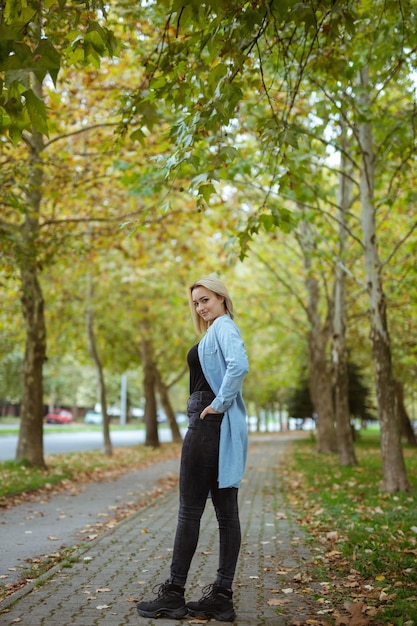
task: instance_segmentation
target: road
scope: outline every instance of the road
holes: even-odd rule
[[[100,431],[94,432],[90,431],[78,432],[72,433],[67,431],[62,433],[52,433],[44,432],[44,454],[65,453],[86,450],[100,449],[102,447],[103,437]],[[114,447],[134,445],[145,441],[145,430],[111,430],[111,437],[112,443]],[[0,430],[0,461],[13,460],[15,455],[18,437],[17,435],[2,435]],[[162,426],[159,430],[159,439],[161,443],[171,441],[171,432],[169,428]]]

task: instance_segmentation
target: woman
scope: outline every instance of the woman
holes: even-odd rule
[[[211,275],[196,281],[189,289],[188,294],[195,328],[198,336],[207,331],[199,343],[190,350],[187,357],[190,373],[190,395],[187,408],[189,426],[184,439],[181,458],[179,491],[180,495],[178,522],[169,579],[159,587],[157,599],[137,603],[138,614],[145,617],[167,617],[178,619],[187,615],[233,622],[235,616],[232,587],[241,541],[241,534],[238,507],[238,490],[245,466],[248,440],[245,408],[242,396],[242,384],[248,369],[248,361],[239,330],[233,319],[233,304],[223,283]],[[212,499],[218,521],[220,542],[219,565],[215,582],[204,589],[204,594],[200,601],[185,603],[184,594],[188,573],[198,542],[201,518],[208,496]]]

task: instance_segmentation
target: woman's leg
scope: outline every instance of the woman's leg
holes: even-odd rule
[[[209,585],[203,589],[203,595],[198,602],[188,602],[186,605],[188,612],[191,616],[205,618],[214,618],[220,621],[234,621],[236,617],[233,604],[233,596],[232,587],[241,541],[241,534],[238,510],[238,492],[237,488],[219,489],[217,487],[212,489],[212,497],[215,508],[219,526],[220,538],[219,566],[215,583]]]
[[[208,416],[202,421],[199,416],[202,410],[207,405],[202,402],[189,406],[190,424],[184,439],[180,470],[180,496],[178,522],[174,544],[170,580],[173,584],[185,586],[189,569],[198,543],[201,517],[203,513],[209,492],[217,485],[219,439],[221,418],[214,416]]]
[[[220,541],[219,560],[219,567],[215,584],[223,587],[231,590],[234,577],[241,544],[241,531],[238,506],[238,488],[231,488],[221,489],[215,488],[212,493],[212,497],[219,526]]]

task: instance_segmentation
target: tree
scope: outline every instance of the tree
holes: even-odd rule
[[[25,131],[31,134],[34,130],[42,135],[48,135],[47,109],[36,84],[43,84],[47,75],[55,85],[64,60],[71,65],[99,65],[101,57],[106,54],[113,55],[117,49],[116,40],[112,32],[100,23],[99,15],[106,16],[106,4],[101,0],[83,0],[77,3],[54,0],[41,4],[33,0],[22,2],[15,0],[5,0],[0,7],[1,44],[0,49],[0,74],[5,80],[0,83],[0,134],[8,135],[15,145],[24,138]]]
[[[43,293],[39,277],[40,236],[44,178],[44,163],[45,137],[48,133],[43,85],[47,74],[55,83],[60,65],[60,56],[52,42],[61,41],[61,29],[71,30],[72,20],[80,18],[80,10],[54,13],[54,3],[48,6],[31,3],[18,6],[11,1],[4,4],[2,15],[2,44],[0,48],[0,69],[6,80],[1,82],[0,105],[0,132],[6,132],[16,145],[22,139],[27,147],[27,172],[22,183],[10,182],[7,196],[3,202],[6,208],[6,216],[0,221],[0,237],[7,242],[6,252],[9,262],[20,270],[22,311],[26,329],[25,356],[23,370],[23,391],[20,429],[16,455],[17,460],[27,459],[32,465],[44,466],[42,433],[43,419],[43,366],[46,359],[46,330]],[[101,41],[99,47],[104,43],[97,31],[98,22],[92,22],[84,34],[86,38],[84,52],[89,49],[97,56],[96,45],[88,41],[95,31]],[[43,25],[46,20],[51,37],[46,38]],[[110,49],[111,36],[101,50]],[[3,165],[9,165],[5,158]]]
[[[312,271],[312,257],[314,253],[314,239],[307,222],[302,221],[300,225],[300,233],[298,237],[303,256],[306,277],[305,281],[307,294],[307,304],[306,308],[309,321],[308,347],[309,351],[309,376],[310,392],[314,405],[317,418],[318,442],[318,451],[324,453],[332,453],[337,451],[337,442],[334,421],[334,409],[332,401],[331,386],[332,379],[327,357],[327,348],[332,328],[331,319],[333,303],[328,301],[322,322],[320,311],[320,289],[318,280]]]
[[[351,171],[346,155],[347,151],[344,130],[342,126],[341,140],[342,144],[340,170],[338,190],[338,218],[339,222],[338,239],[338,252],[335,267],[334,292],[334,304],[332,330],[332,360],[335,395],[335,412],[339,461],[342,466],[349,465],[356,465],[357,461],[353,444],[353,434],[349,411],[349,399],[348,390],[349,384],[346,342],[346,275],[344,270],[346,250],[346,243],[348,231],[347,224],[347,214],[351,207],[352,201],[352,186]]]
[[[359,121],[358,129],[361,154],[361,165],[360,188],[362,211],[362,225],[365,265],[371,324],[371,333],[377,394],[379,419],[381,424],[381,444],[384,474],[384,490],[391,492],[401,490],[410,491],[401,444],[401,433],[396,403],[396,396],[392,365],[390,341],[387,318],[386,303],[381,274],[381,263],[378,251],[378,241],[376,223],[376,211],[374,201],[374,153],[372,137],[372,125],[368,120]],[[361,88],[360,105],[367,110],[370,105],[370,97],[368,68],[364,67],[360,73],[360,84]]]
[[[350,425],[352,429],[352,418],[362,419],[362,424],[375,419],[370,410],[370,406],[371,388],[364,382],[360,367],[348,361],[348,390]],[[290,392],[287,399],[289,415],[295,418],[300,419],[314,416],[314,408],[310,394],[308,377],[305,372],[301,372],[297,385]],[[336,401],[335,386],[333,389],[333,401]]]
[[[401,13],[390,4],[380,3],[372,7],[373,17],[376,10],[378,28],[370,17],[368,3],[359,1],[342,7],[323,4],[313,15],[313,7],[305,6],[298,12],[277,7],[279,3],[254,3],[240,11],[234,3],[206,2],[197,7],[190,5],[184,15],[174,3],[163,35],[164,47],[150,74],[150,91],[145,98],[136,101],[138,114],[145,102],[156,109],[157,97],[168,97],[174,79],[180,83],[188,63],[195,63],[197,48],[200,60],[192,74],[194,78],[184,90],[190,102],[199,102],[197,111],[183,106],[174,135],[177,142],[175,154],[168,164],[171,169],[199,156],[198,144],[207,133],[216,138],[219,148],[223,147],[225,130],[243,99],[249,84],[253,84],[253,75],[246,82],[245,68],[258,69],[261,84],[271,110],[270,118],[260,126],[261,143],[271,156],[275,174],[270,176],[283,192],[286,173],[285,158],[303,132],[296,117],[301,87],[309,83],[308,69],[324,94],[345,120],[355,138],[361,164],[358,178],[360,182],[366,279],[370,295],[371,322],[377,392],[382,429],[381,445],[384,464],[383,488],[388,491],[408,489],[399,438],[398,421],[395,414],[388,329],[376,244],[375,206],[373,200],[374,153],[371,143],[371,92],[367,82],[368,65],[373,61],[373,88],[383,102],[387,85],[392,83],[394,77],[411,71],[416,45],[416,32],[410,3],[405,3]],[[394,141],[385,133],[385,145],[400,165],[392,174],[392,181],[399,172],[403,173],[414,151],[412,138],[406,130],[400,134],[404,151],[394,151]],[[263,210],[249,220],[242,240],[244,244],[266,224],[282,225],[283,212],[274,207],[267,218]],[[209,157],[200,166],[210,172],[210,182],[218,177]],[[411,107],[407,116],[408,124],[415,118]],[[330,72],[331,80],[323,79],[323,69]],[[359,72],[363,86],[353,84]],[[172,32],[169,27],[175,19],[177,28]],[[280,97],[284,87],[288,96]],[[275,71],[278,65],[283,73]],[[279,59],[282,49],[286,53]],[[291,42],[284,48],[283,42]]]
[[[26,192],[26,210],[21,228],[21,247],[17,253],[22,289],[22,310],[26,328],[26,342],[23,372],[23,391],[20,428],[16,454],[16,460],[20,461],[26,459],[33,465],[44,466],[42,433],[43,415],[43,367],[46,357],[46,329],[44,315],[44,302],[38,274],[39,217],[42,194],[42,176],[43,172],[41,155],[44,145],[42,134],[33,129],[28,141],[29,157],[28,162],[29,174]],[[42,98],[41,85],[34,76],[35,89],[40,99]]]
[[[86,300],[87,304],[86,311],[86,330],[88,341],[90,354],[93,361],[96,372],[98,393],[98,397],[101,409],[104,444],[104,453],[108,456],[112,456],[112,445],[110,437],[109,418],[107,408],[107,395],[102,363],[97,346],[92,299],[94,291],[93,281],[91,275],[87,275],[88,291]]]
[[[18,140],[33,128],[43,137],[42,165],[49,178],[54,160],[67,166],[54,174],[55,190],[43,196],[38,245],[37,269],[53,261],[57,245],[70,241],[79,254],[83,250],[82,225],[94,218],[94,243],[100,250],[112,242],[111,231],[121,222],[132,234],[163,230],[167,217],[193,214],[194,231],[216,224],[220,238],[234,231],[242,260],[261,233],[271,240],[277,227],[288,233],[300,217],[297,205],[303,207],[303,219],[323,241],[330,237],[324,269],[322,245],[313,251],[327,288],[332,267],[340,267],[360,285],[364,269],[358,263],[359,231],[354,221],[361,209],[357,194],[361,177],[360,125],[371,122],[374,139],[374,193],[379,252],[388,251],[380,267],[385,271],[401,246],[411,245],[416,226],[411,214],[412,186],[408,181],[414,153],[412,91],[409,78],[416,47],[414,17],[410,4],[373,3],[372,10],[365,1],[338,3],[327,1],[316,7],[295,2],[243,3],[208,0],[201,2],[132,3],[128,7],[116,3],[109,11],[109,23],[126,44],[119,60],[105,64],[105,71],[99,72],[100,56],[115,48],[113,32],[104,28],[102,19],[90,11],[87,27],[81,14],[78,27],[69,29],[69,45],[59,44],[62,27],[75,13],[60,14],[67,5],[29,6],[35,24],[42,15],[44,36],[21,46],[12,28],[16,15],[8,11],[0,57],[10,80],[18,69],[18,83],[5,82],[2,94],[3,122],[21,155],[25,147]],[[344,154],[352,168],[353,198],[346,228],[349,233],[349,259],[336,266],[338,243],[327,223],[337,223],[336,178],[331,151],[344,151],[339,140],[342,120],[350,142]],[[9,164],[10,146],[3,146],[2,178],[7,216],[0,231],[8,265],[16,269],[15,233],[21,222],[23,204]],[[63,90],[47,90],[48,120],[51,139],[47,139],[46,107],[33,98],[33,91],[25,80],[33,69],[34,58],[41,63],[35,78],[49,88],[43,76],[64,76]],[[111,125],[118,119],[120,136],[142,143],[139,151],[129,142],[115,159]],[[396,239],[393,230],[381,230],[384,218],[395,224],[398,207],[411,217]],[[365,66],[370,68],[370,106],[361,98],[364,92],[355,79]],[[269,403],[273,395],[272,376],[267,376],[264,388],[253,391],[254,400]],[[93,60],[95,71],[62,71],[65,59],[82,65]],[[160,361],[158,336],[151,337],[163,382],[170,380]],[[134,90],[125,59],[131,67],[139,68]],[[12,94],[19,94],[17,112],[12,111]],[[333,323],[343,322],[343,313],[329,316]],[[232,219],[225,218],[224,208],[233,205]],[[181,203],[169,202],[168,190]],[[269,339],[272,334],[260,328],[260,334]],[[102,121],[86,127],[94,116]],[[116,118],[115,103],[121,110],[121,118]],[[241,224],[235,219],[240,204]],[[268,344],[270,363],[276,363]],[[179,231],[176,245],[184,245]],[[211,261],[196,265],[209,269]],[[80,2],[73,11],[86,8]],[[67,114],[74,102],[74,115]],[[104,184],[111,174],[112,185]],[[407,359],[401,358],[403,372]],[[171,269],[179,266],[166,261]]]

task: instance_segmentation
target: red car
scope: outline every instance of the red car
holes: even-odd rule
[[[68,424],[72,422],[73,418],[72,413],[66,410],[59,409],[55,411],[57,412],[48,413],[46,417],[46,423],[53,424]]]

